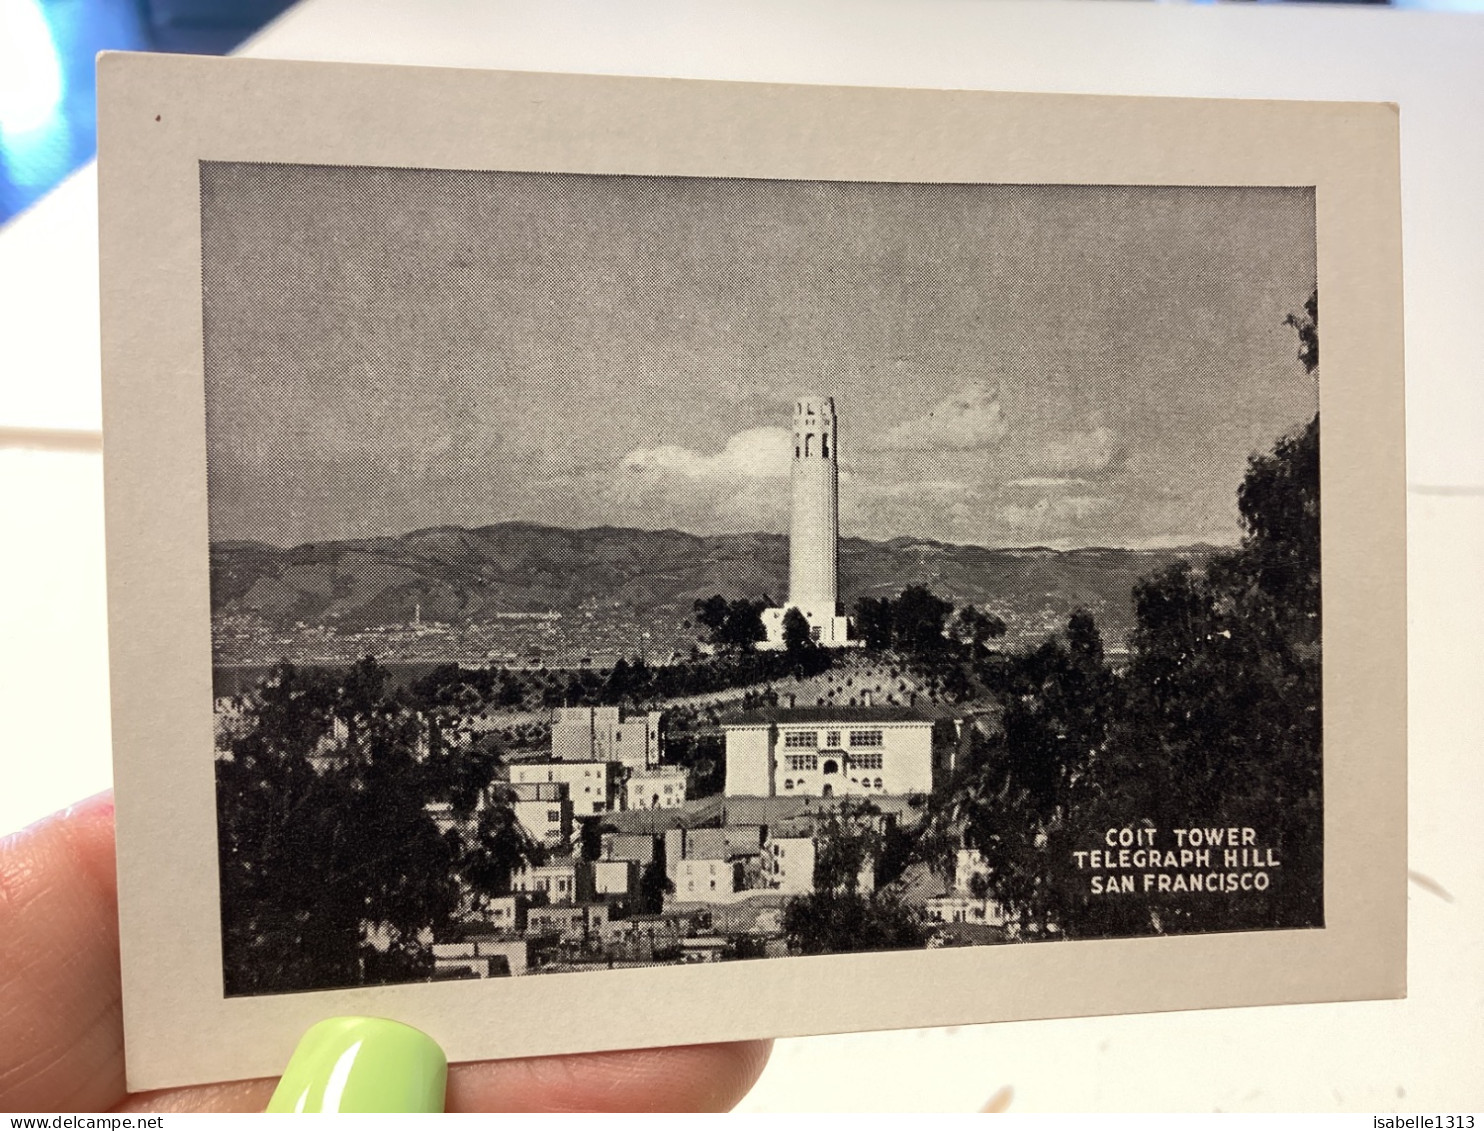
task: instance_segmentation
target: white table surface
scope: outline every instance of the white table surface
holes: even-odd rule
[[[1484,16],[1326,8],[1186,7],[1075,0],[856,0],[714,2],[307,0],[247,46],[257,56],[757,80],[1137,94],[1386,100],[1402,105],[1410,482],[1410,992],[1407,1000],[1052,1021],[779,1041],[767,1073],[740,1110],[973,1110],[1003,1083],[1016,1087],[1015,1110],[1478,1110],[1484,1106],[1484,874],[1478,813],[1484,788],[1484,442],[1484,227],[1478,209],[1484,154]],[[95,186],[87,169],[0,233],[0,832],[110,784],[97,349]]]

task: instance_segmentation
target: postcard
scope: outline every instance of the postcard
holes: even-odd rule
[[[840,88],[119,55],[100,61],[100,182],[108,551],[123,970],[131,1088],[273,1074],[309,1023],[339,1013],[378,1013],[425,1028],[458,1060],[991,1020],[1400,996],[1405,976],[1405,529],[1398,130],[1396,107]]]

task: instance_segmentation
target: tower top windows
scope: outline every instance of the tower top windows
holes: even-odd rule
[[[833,421],[835,414],[832,398],[827,397],[809,396],[796,401],[795,416],[822,420],[828,423]]]

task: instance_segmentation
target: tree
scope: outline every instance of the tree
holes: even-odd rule
[[[1137,623],[1126,682],[1129,708],[1114,734],[1099,776],[1107,786],[1167,828],[1214,820],[1256,828],[1284,863],[1269,893],[1234,897],[1223,905],[1211,901],[1171,904],[1156,910],[1160,930],[1210,930],[1239,923],[1254,927],[1296,927],[1322,924],[1322,695],[1319,550],[1318,417],[1298,433],[1279,442],[1270,454],[1253,457],[1238,498],[1247,534],[1238,550],[1212,559],[1202,574],[1183,562],[1139,584],[1135,591]]]
[[[609,673],[601,694],[605,703],[612,705],[620,705],[637,697],[636,692],[640,691],[643,682],[642,674],[631,669],[630,665],[624,657],[620,656]]]
[[[728,647],[739,652],[749,652],[754,645],[767,637],[762,621],[762,611],[767,607],[765,602],[740,598],[729,603],[722,642]]]
[[[729,610],[727,601],[720,593],[708,598],[695,600],[693,609],[697,623],[707,631],[710,642],[719,646],[723,643],[724,631],[728,620]]]
[[[1101,668],[1104,660],[1104,650],[1102,638],[1092,613],[1084,607],[1078,607],[1069,617],[1066,636],[1069,653],[1077,667],[1086,674]]]
[[[893,641],[892,602],[889,598],[877,598],[861,597],[855,605],[855,627],[867,649],[881,651],[889,649]]]
[[[581,858],[587,861],[596,861],[602,856],[602,844],[603,822],[600,816],[578,817],[578,845]]]
[[[789,607],[785,613],[782,624],[785,653],[793,660],[797,660],[805,653],[816,647],[807,618],[797,607]]]
[[[498,700],[498,706],[511,708],[523,705],[525,698],[525,689],[521,681],[511,673],[503,671],[500,674]]]
[[[1300,342],[1297,357],[1303,365],[1307,374],[1313,374],[1319,367],[1319,340],[1318,336],[1319,318],[1317,287],[1304,305],[1304,315],[1288,314],[1283,323],[1293,328],[1298,332]]]
[[[709,642],[717,647],[735,652],[749,652],[754,644],[766,638],[761,615],[768,603],[739,598],[730,601],[718,594],[695,602],[693,608],[697,622],[707,630]]]
[[[512,875],[523,866],[541,863],[546,855],[515,818],[508,790],[493,786],[492,804],[487,804],[474,815],[472,828],[449,830],[454,856],[454,871],[466,893],[485,897],[509,894]]]
[[[1317,635],[1320,572],[1319,423],[1317,415],[1297,434],[1280,440],[1271,454],[1252,457],[1237,498],[1246,533],[1241,553],[1218,563],[1219,568],[1232,571],[1230,584],[1240,586],[1239,573],[1256,586],[1274,607],[1271,611],[1314,622],[1313,635]]]
[[[797,953],[812,955],[920,948],[926,943],[928,930],[920,912],[907,904],[893,892],[886,891],[865,895],[851,891],[822,890],[790,899],[783,909],[782,925],[791,947]]]
[[[254,694],[240,730],[217,763],[218,831],[225,983],[228,994],[284,992],[431,976],[430,941],[479,895],[507,892],[510,871],[538,853],[515,820],[507,800],[489,787],[500,769],[500,754],[492,745],[472,743],[452,711],[420,709],[410,694],[389,690],[387,672],[369,657],[339,676],[279,665]],[[446,829],[429,813],[432,804],[445,807]]]
[[[1213,557],[1202,571],[1183,560],[1136,584],[1133,593],[1135,624],[1127,672],[1120,680],[1108,669],[1095,623],[1085,609],[1072,614],[1064,638],[1006,660],[1000,736],[970,758],[978,768],[953,794],[951,815],[960,819],[966,843],[981,850],[990,864],[988,892],[1027,926],[1087,936],[1312,926],[1322,923],[1322,798],[1317,419],[1251,461],[1238,498],[1247,534],[1238,550]],[[1068,867],[1071,849],[1097,847],[1106,828],[1138,824],[1164,830],[1214,823],[1252,827],[1284,862],[1270,891],[1196,900],[1180,898],[1113,900],[1089,894],[1087,878]]]
[[[1236,499],[1245,534],[1238,549],[1211,557],[1201,569],[1185,560],[1137,583],[1132,593],[1135,617],[1127,670],[1120,678],[1109,669],[1095,621],[1085,609],[1072,614],[1063,637],[978,670],[993,679],[1004,703],[998,735],[974,741],[968,768],[934,804],[933,830],[943,835],[956,831],[991,864],[985,890],[1029,927],[1094,935],[1314,926],[1323,923],[1319,421],[1317,416],[1267,452],[1252,456]],[[1251,827],[1283,860],[1269,890],[1210,899],[1166,898],[1112,900],[1090,894],[1086,876],[1069,868],[1070,850],[1097,847],[1106,828],[1135,824],[1165,830],[1211,823]],[[1300,333],[1299,359],[1311,375],[1318,367],[1318,293],[1286,322]]]
[[[1319,423],[1317,414],[1301,429],[1251,459],[1236,499],[1246,533],[1238,550],[1212,558],[1203,574],[1178,566],[1142,583],[1135,591],[1138,620],[1128,676],[1130,713],[1109,747],[1109,772],[1157,751],[1153,788],[1140,803],[1169,823],[1213,817],[1256,828],[1284,862],[1269,893],[1234,897],[1226,908],[1211,904],[1173,904],[1156,910],[1160,928],[1169,931],[1217,929],[1237,921],[1253,926],[1300,927],[1323,923],[1322,700]],[[1309,375],[1319,368],[1317,290],[1305,304],[1305,316],[1290,315],[1285,321],[1299,332],[1299,359]]]
[[[881,810],[869,801],[854,802],[847,798],[835,809],[819,820],[814,836],[815,859],[812,880],[815,892],[837,892],[854,893],[858,890],[862,873],[870,869],[874,876],[875,864],[881,859],[884,842],[881,830]]]
[[[664,897],[674,893],[674,885],[667,877],[664,861],[657,856],[645,866],[640,876],[640,914],[660,914],[663,910]]]
[[[938,597],[924,586],[916,585],[905,589],[894,603],[892,611],[892,641],[897,649],[907,654],[926,658],[938,655],[944,649],[947,618],[955,611],[952,603]]]
[[[668,764],[684,766],[690,773],[690,784],[693,799],[711,796],[721,793],[725,784],[725,765],[724,740],[720,734],[682,731],[676,730],[668,736],[665,759]]]
[[[1117,704],[1117,681],[1104,662],[1101,638],[1091,614],[1079,608],[1069,620],[1064,639],[1051,638],[1036,649],[1009,658],[1002,674],[1004,706],[998,734],[991,738],[973,732],[966,773],[938,807],[935,819],[941,840],[949,841],[949,830],[960,829],[964,846],[980,850],[990,867],[985,890],[1030,933],[1063,929],[1074,879],[1069,874],[1070,854],[1082,832],[1079,803],[1087,774],[1106,738]]]
[[[955,616],[952,627],[954,637],[977,652],[983,649],[989,640],[1003,637],[1008,629],[1005,623],[999,616],[966,604]]]
[[[304,677],[290,664],[279,664],[254,694],[246,731],[232,741],[232,754],[217,762],[218,838],[225,986],[227,994],[257,993],[317,984],[352,984],[360,976],[358,910],[336,888],[324,889],[322,878],[332,868],[323,851],[325,814],[344,800],[334,783],[323,781],[307,760],[330,727],[331,687],[312,675]],[[317,918],[307,912],[319,898]]]

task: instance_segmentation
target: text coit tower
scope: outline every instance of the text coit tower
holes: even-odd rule
[[[790,555],[789,597],[784,608],[766,610],[763,617],[770,647],[783,646],[783,619],[789,608],[797,608],[808,621],[813,639],[823,646],[839,647],[849,644],[848,621],[841,611],[838,592],[838,430],[834,400],[828,397],[804,396],[795,402],[792,431]]]

